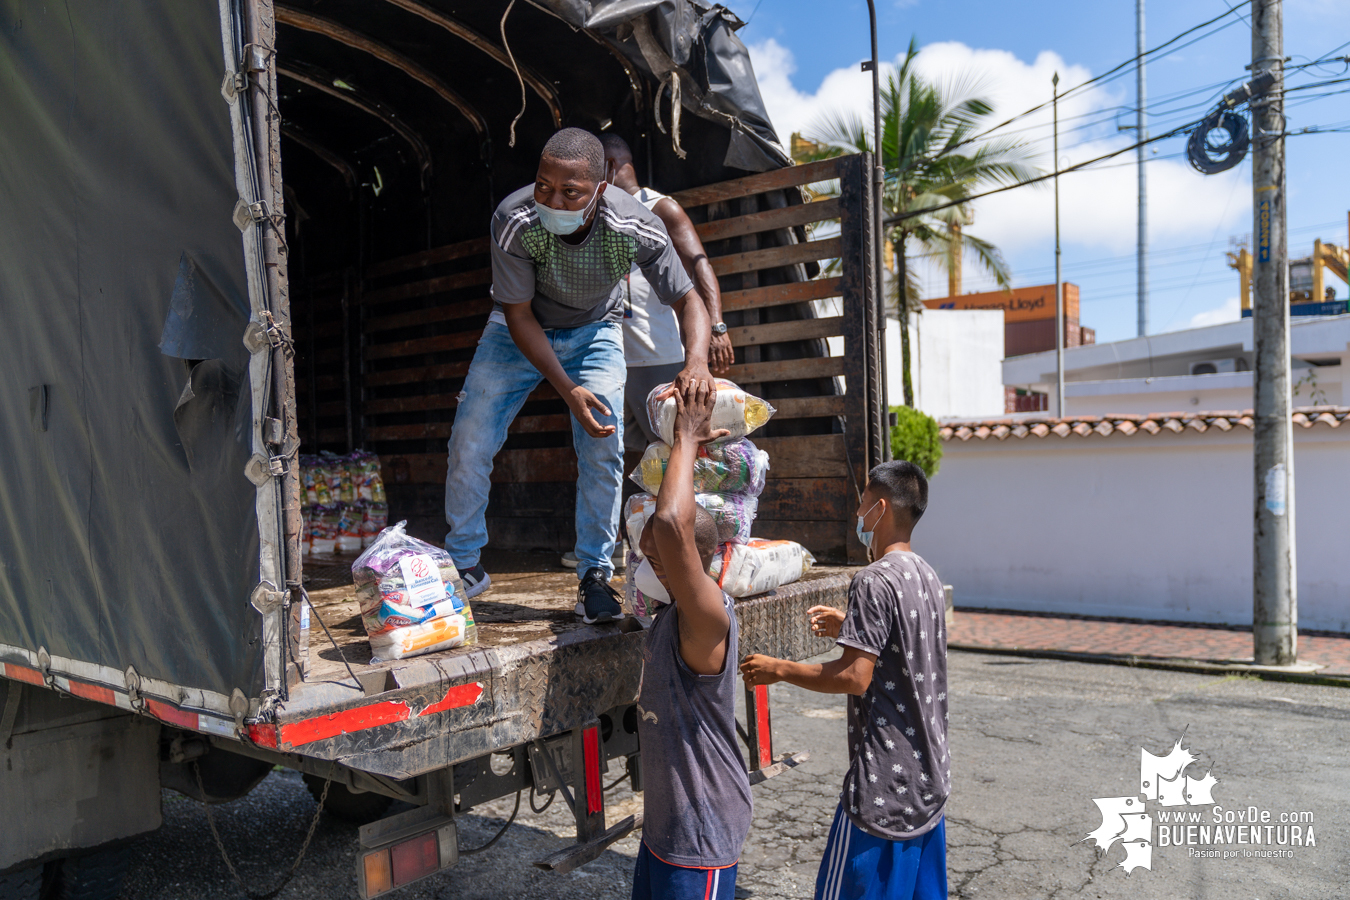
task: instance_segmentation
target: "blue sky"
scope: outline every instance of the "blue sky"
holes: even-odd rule
[[[878,0],[879,52],[884,61],[902,55],[912,36],[919,41],[923,71],[936,81],[973,73],[984,80],[983,95],[994,101],[999,121],[1050,98],[1050,73],[1060,71],[1062,89],[1100,74],[1135,55],[1135,5],[1130,0],[1092,3],[1041,2],[1033,7],[980,0]],[[1238,277],[1223,261],[1230,240],[1251,233],[1250,162],[1219,176],[1202,176],[1185,164],[1183,137],[1160,142],[1148,167],[1150,218],[1150,332],[1172,330],[1237,318]],[[845,107],[870,116],[869,82],[857,62],[870,54],[865,1],[736,0],[727,4],[750,23],[739,33],[751,50],[767,106],[785,142],[790,130],[808,131],[823,111]],[[1135,235],[1136,175],[1132,151],[1101,172],[1063,175],[1061,193],[1064,277],[1082,288],[1082,322],[1106,342],[1135,334]],[[1209,37],[1149,63],[1146,73],[1153,134],[1203,115],[1226,81],[1242,78],[1251,56],[1249,24],[1232,15],[1186,40],[1232,23]],[[1288,140],[1290,256],[1308,255],[1315,238],[1345,246],[1350,202],[1350,132],[1293,136]],[[972,232],[1001,246],[1018,285],[1053,282],[1053,195],[1049,189],[1026,188],[977,202]],[[1134,122],[1135,85],[1133,70],[1101,87],[1080,91],[1061,103],[1061,159],[1071,164],[1129,144],[1132,134],[1116,128]],[[1285,4],[1285,52],[1297,64],[1321,58],[1350,39],[1350,3],[1327,0],[1291,0]],[[1226,11],[1226,0],[1187,0],[1165,4],[1151,0],[1146,11],[1148,48]],[[1350,124],[1350,93],[1337,93],[1294,106],[1294,99],[1350,88],[1349,83],[1289,95],[1289,128]],[[1049,111],[1019,122],[1020,136],[1036,145],[1043,167],[1051,166]],[[1343,64],[1291,73],[1289,87],[1343,76]],[[946,294],[946,280],[931,271],[925,279],[926,297]],[[993,286],[966,262],[966,291]],[[1347,295],[1346,284],[1328,276],[1340,299]],[[1350,55],[1350,44],[1334,54]]]

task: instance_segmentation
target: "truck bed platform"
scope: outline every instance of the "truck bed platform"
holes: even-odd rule
[[[390,662],[372,662],[369,642],[361,624],[350,573],[351,558],[315,557],[306,563],[307,589],[316,614],[333,638],[315,620],[310,631],[310,671],[276,710],[276,724],[251,728],[258,743],[395,778],[406,778],[592,723],[599,713],[635,702],[640,687],[642,619],[586,626],[575,614],[576,575],[560,566],[555,554],[494,552],[482,560],[493,578],[492,589],[471,601],[478,628],[477,645]],[[805,611],[816,604],[844,607],[851,568],[815,567],[798,583],[736,602],[741,641],[735,658],[758,652],[798,660],[830,650],[832,642],[810,634]]]

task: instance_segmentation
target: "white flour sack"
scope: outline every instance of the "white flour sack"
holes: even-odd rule
[[[799,580],[815,563],[814,557],[800,544],[795,541],[752,539],[746,544],[722,544],[714,557],[710,573],[726,593],[735,598],[756,595]]]
[[[730,440],[746,436],[769,421],[776,410],[766,400],[747,393],[731,382],[724,379],[716,379],[717,391],[711,424],[712,430],[726,429],[730,432],[723,440]],[[673,395],[659,402],[656,398],[669,388],[669,383],[655,387],[647,399],[647,410],[652,428],[666,444],[673,444],[676,403]]]

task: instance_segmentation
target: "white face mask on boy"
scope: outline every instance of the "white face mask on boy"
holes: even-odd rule
[[[666,604],[672,602],[668,591],[655,572],[649,559],[643,559],[633,574],[635,587],[645,596],[659,603]]]

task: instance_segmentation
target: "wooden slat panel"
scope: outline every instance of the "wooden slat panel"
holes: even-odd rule
[[[847,539],[852,532],[852,525],[837,521],[816,521],[756,519],[752,531],[753,537],[776,540],[793,540],[802,544],[815,555],[820,563],[845,561]]]
[[[774,419],[795,419],[846,415],[846,397],[841,395],[798,398],[775,398],[770,401],[776,410]]]
[[[368,387],[376,387],[392,385],[464,378],[467,374],[470,362],[465,361],[428,366],[367,373],[364,380]]]
[[[759,503],[759,518],[768,519],[845,521],[852,512],[857,502],[849,479],[845,477],[825,478],[772,478],[767,481]]]
[[[781,266],[834,258],[840,255],[841,243],[839,237],[787,245],[711,258],[710,262],[715,273],[720,276],[766,269]]]
[[[452,429],[452,423],[448,422],[425,423],[368,427],[365,432],[368,441],[387,441],[433,439],[449,439]],[[509,427],[507,432],[516,434],[523,433],[571,432],[571,413],[553,415],[525,416],[516,418]]]
[[[826,200],[789,206],[731,218],[715,220],[696,225],[696,230],[701,240],[707,242],[741,236],[765,231],[810,224],[839,217],[839,202],[836,197]]]
[[[365,324],[366,333],[373,333],[458,319],[490,313],[492,306],[492,299],[483,298],[454,303],[393,315],[368,319]]]
[[[491,482],[575,482],[578,477],[575,454],[572,447],[502,450],[494,459]],[[390,483],[399,483],[394,474],[400,466],[397,461],[406,461],[408,468],[408,482],[425,484],[444,483],[448,465],[446,452],[426,454],[381,455],[383,475]]]
[[[384,344],[375,344],[366,348],[365,357],[369,360],[403,357],[459,349],[476,345],[482,333],[479,328],[455,333]]]
[[[840,296],[842,276],[835,277],[721,293],[722,307],[724,313],[784,305],[815,300],[821,300]]]
[[[671,196],[677,203],[686,208],[743,197],[768,191],[833,179],[837,176],[837,169],[840,159],[836,158],[803,165],[790,166],[763,173],[682,191]]]
[[[489,249],[489,238],[485,236],[463,242],[444,246],[391,259],[370,266],[367,271],[367,277],[375,278],[394,273],[476,255],[486,254]]]
[[[365,404],[366,415],[374,415],[411,412],[455,408],[458,404],[457,393],[437,393],[407,397],[376,399],[368,399]],[[527,402],[559,399],[559,395],[550,383],[544,382],[528,395]]]
[[[848,476],[845,449],[844,436],[836,434],[762,438],[750,437],[756,446],[769,453],[770,461],[769,479],[790,478],[843,477]]]
[[[790,341],[815,339],[842,335],[842,317],[829,317],[827,318],[805,319],[733,328],[728,331],[734,346],[760,345]]]
[[[771,381],[782,381],[836,376],[844,374],[846,366],[844,357],[826,357],[783,360],[758,363],[742,364],[731,367],[728,378],[739,384],[753,384]]]
[[[364,305],[375,305],[414,297],[429,296],[461,288],[489,284],[491,280],[491,272],[490,267],[456,274],[418,281],[370,292],[361,297]]]

